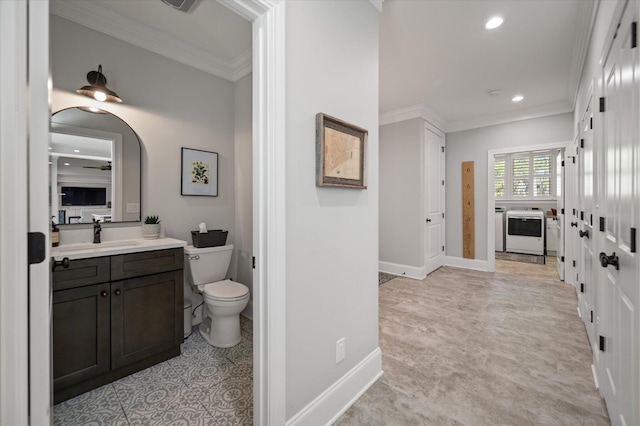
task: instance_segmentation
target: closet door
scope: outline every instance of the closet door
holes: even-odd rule
[[[579,204],[580,216],[578,224],[580,241],[579,242],[578,259],[579,269],[578,274],[580,281],[578,288],[579,310],[586,327],[590,343],[595,341],[594,311],[595,289],[592,277],[592,273],[594,253],[594,229],[593,225],[594,217],[594,205],[593,201],[594,191],[594,183],[593,174],[594,168],[593,143],[593,104],[592,97],[590,97],[580,125],[580,143],[578,165],[579,163]]]
[[[424,132],[424,145],[425,207],[425,221],[424,242],[425,264],[427,275],[443,265],[444,245],[444,151],[445,142],[444,136],[433,131],[425,123]]]
[[[602,199],[605,217],[605,230],[602,236],[602,251],[599,256],[601,263],[601,282],[603,286],[602,323],[598,330],[599,338],[603,343],[600,348],[604,354],[601,367],[605,384],[601,388],[606,400],[612,424],[638,424],[638,416],[638,315],[637,308],[639,295],[637,277],[638,268],[637,239],[638,218],[640,214],[637,195],[638,171],[638,56],[635,39],[637,15],[634,1],[627,5],[615,39],[604,66],[604,151],[603,176],[605,181]]]

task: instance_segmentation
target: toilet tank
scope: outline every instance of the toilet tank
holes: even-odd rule
[[[233,251],[233,245],[226,245],[215,247],[197,248],[193,246],[188,246],[184,248],[187,276],[190,280],[190,284],[199,285],[224,280],[227,273]]]

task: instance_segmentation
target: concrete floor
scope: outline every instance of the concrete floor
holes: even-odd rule
[[[380,345],[383,355],[383,376],[334,424],[342,425],[519,425],[609,425],[606,407],[594,385],[591,369],[592,357],[585,328],[577,313],[577,301],[574,288],[558,280],[554,259],[550,257],[547,266],[497,260],[495,273],[490,273],[442,267],[421,281],[398,277],[380,286]]]

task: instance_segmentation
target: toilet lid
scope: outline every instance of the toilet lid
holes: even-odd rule
[[[244,285],[230,280],[225,280],[207,284],[204,287],[204,292],[206,296],[217,299],[229,300],[242,298],[248,294],[249,292],[248,288]]]

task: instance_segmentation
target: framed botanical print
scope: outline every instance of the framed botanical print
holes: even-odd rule
[[[206,196],[218,196],[218,153],[187,148],[182,148],[181,185],[181,195]]]

